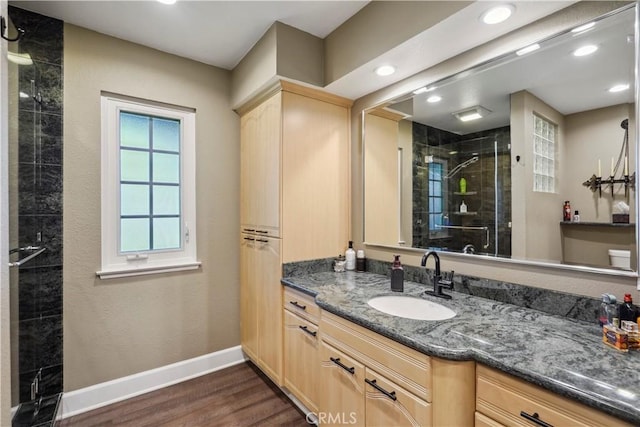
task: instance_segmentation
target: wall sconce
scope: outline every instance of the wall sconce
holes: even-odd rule
[[[456,112],[452,113],[459,121],[465,122],[479,119],[486,116],[491,113],[491,111],[481,106],[475,106],[470,108],[469,108]]]

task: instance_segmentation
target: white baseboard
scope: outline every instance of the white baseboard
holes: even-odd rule
[[[171,385],[241,363],[246,360],[240,345],[212,353],[121,378],[98,384],[81,389],[63,393],[58,419],[63,419],[76,415]]]

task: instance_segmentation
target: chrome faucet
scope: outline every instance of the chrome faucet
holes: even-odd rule
[[[426,267],[427,260],[431,256],[433,256],[435,260],[435,270],[433,278],[433,283],[434,287],[433,291],[425,291],[426,294],[438,297],[447,299],[451,299],[451,295],[443,293],[443,288],[449,289],[453,289],[453,271],[445,275],[449,277],[444,280],[441,274],[440,263],[440,259],[436,251],[425,252],[421,262],[421,266]]]

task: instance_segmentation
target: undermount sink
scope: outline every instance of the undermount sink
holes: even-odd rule
[[[446,320],[454,317],[456,313],[450,309],[440,304],[419,298],[404,296],[382,296],[369,299],[368,304],[373,308],[387,314],[399,317],[418,320]]]

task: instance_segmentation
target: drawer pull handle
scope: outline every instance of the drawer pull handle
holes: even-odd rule
[[[300,304],[296,301],[290,301],[290,304],[302,310],[306,310],[306,305],[302,305]]]
[[[354,374],[355,372],[355,368],[353,367],[348,367],[342,363],[340,362],[340,358],[336,358],[330,357],[330,360],[337,365],[343,369],[351,374]]]
[[[521,411],[520,415],[526,419],[541,427],[553,427],[552,425],[540,420],[539,415],[537,412],[532,415],[529,414],[523,411]]]
[[[268,243],[270,241],[266,239],[254,239],[258,242],[264,243]]]
[[[316,338],[317,332],[309,330],[307,326],[299,326],[299,328],[308,334]]]
[[[394,401],[398,400],[397,399],[395,391],[389,392],[385,390],[377,384],[377,380],[370,380],[365,378],[365,382],[370,385],[377,390],[385,395],[389,398]]]
[[[244,227],[243,231],[248,232],[255,232],[255,229],[245,228]]]
[[[255,241],[255,239],[250,237],[244,237],[244,240],[251,241]]]
[[[268,231],[260,230],[255,230],[256,233],[268,234]]]

